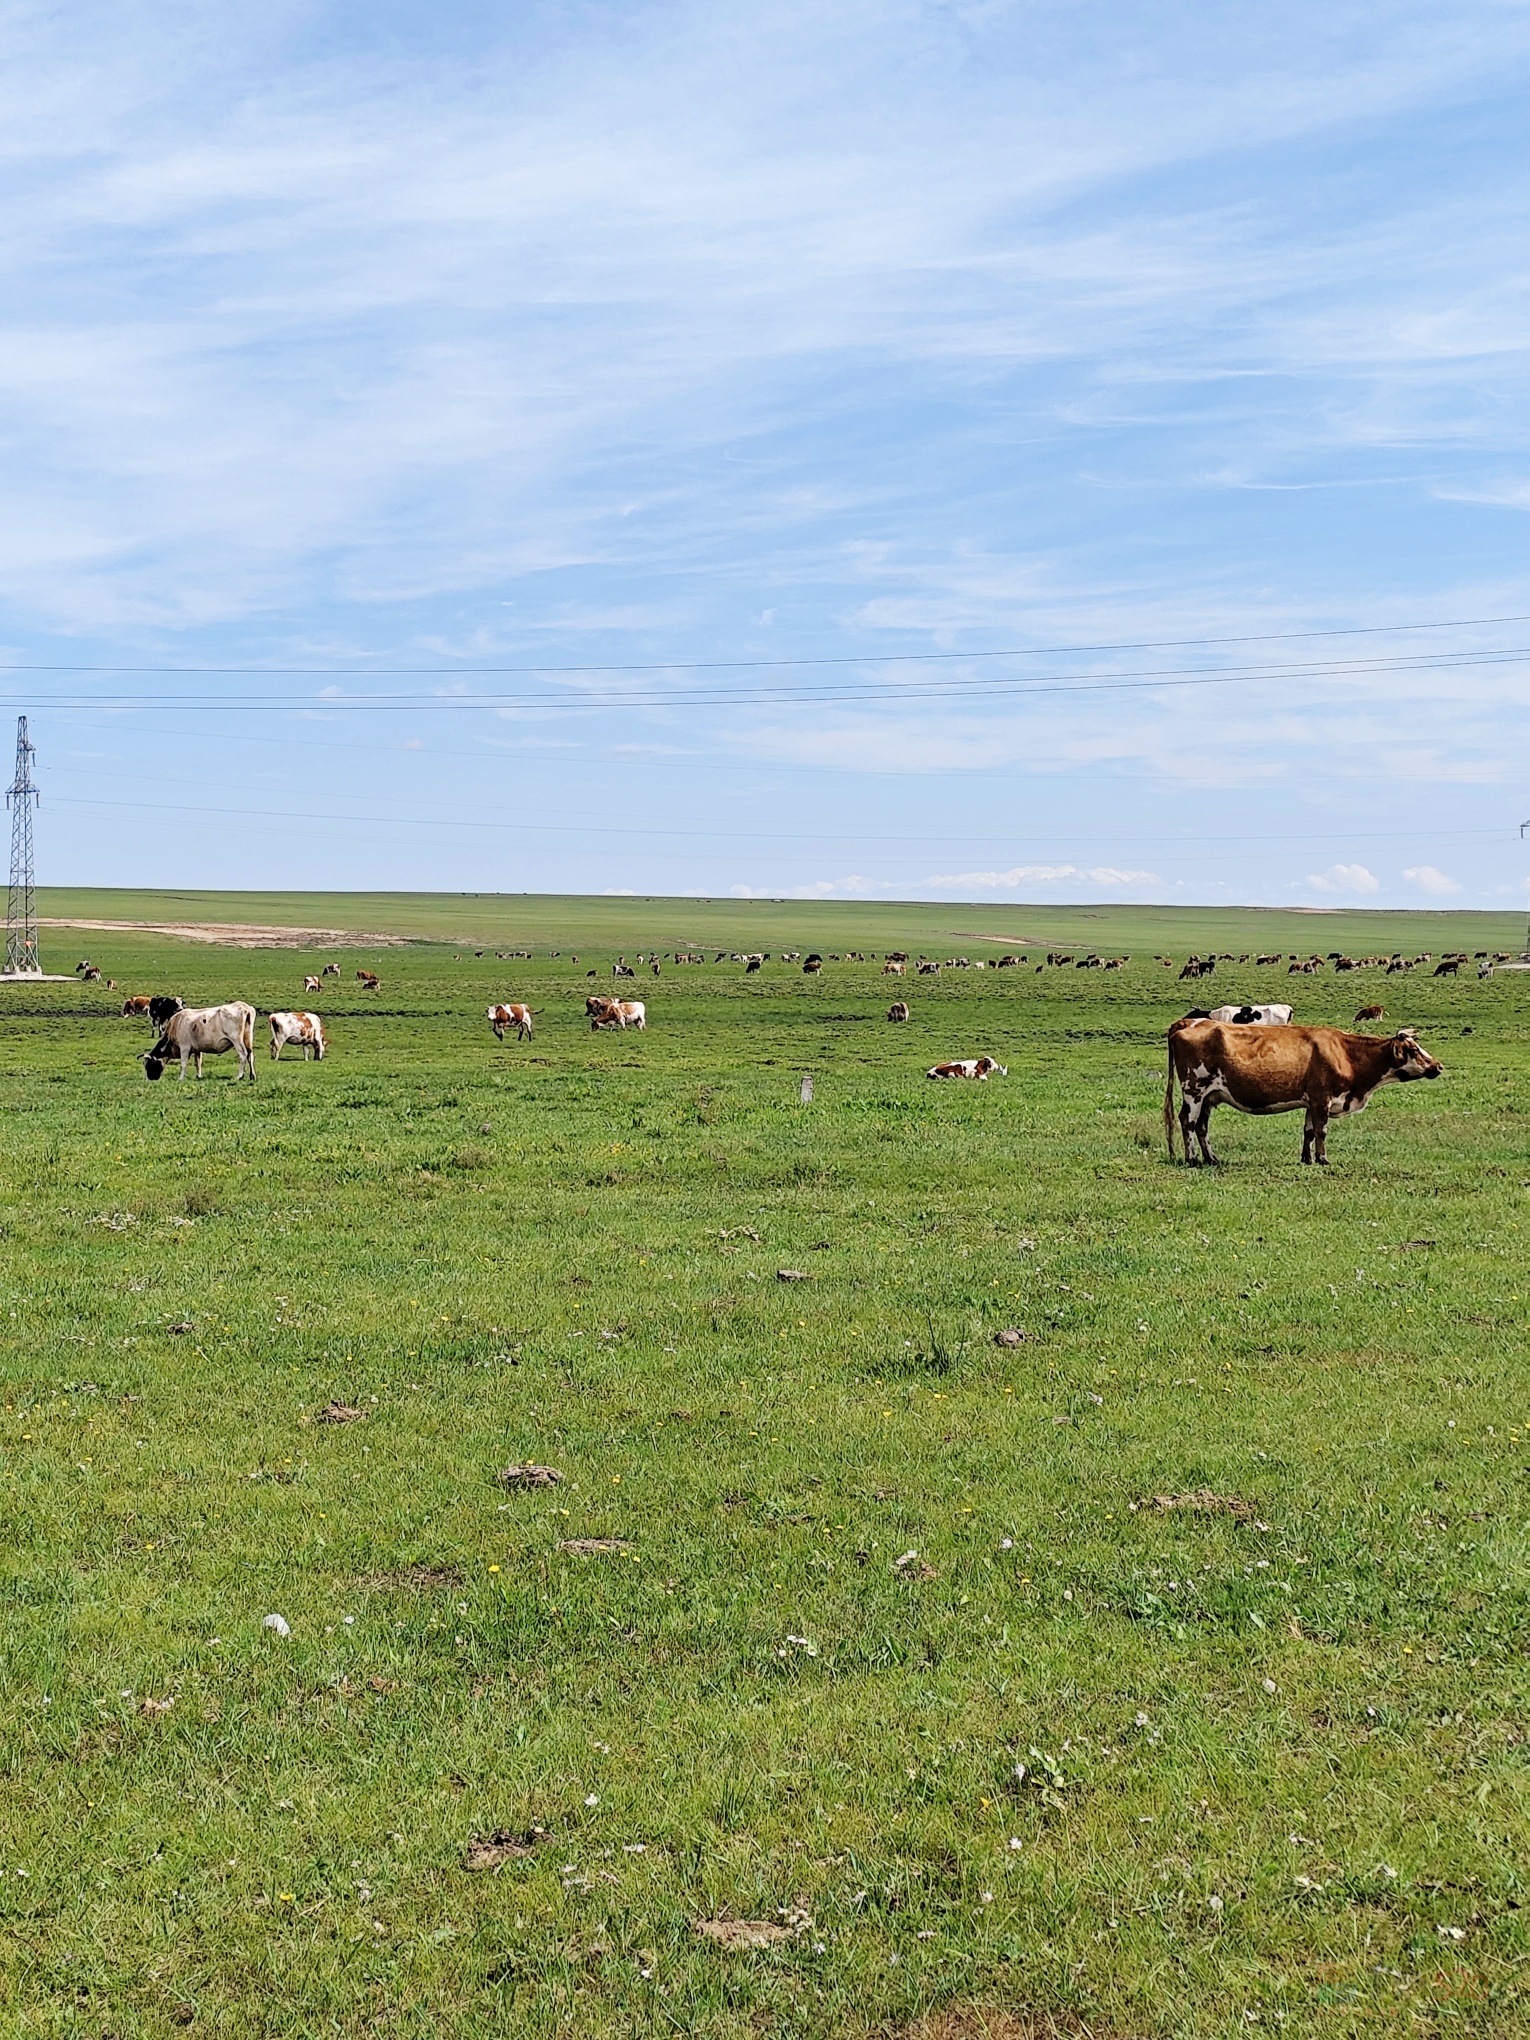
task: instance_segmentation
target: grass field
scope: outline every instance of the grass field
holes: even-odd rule
[[[50,969],[89,953],[127,989],[319,1007],[331,1057],[149,1086],[136,1063],[149,1038],[99,986],[6,987],[3,996],[3,1788],[0,1793],[0,2032],[29,2035],[767,2035],[976,2035],[973,2007],[1009,2014],[1005,2035],[1522,2034],[1526,2029],[1527,1687],[1527,977],[1294,979],[1222,966],[1216,998],[1296,992],[1299,1019],[1342,1020],[1376,997],[1445,1061],[1445,1081],[1391,1090],[1334,1130],[1327,1173],[1299,1168],[1300,1118],[1216,1120],[1223,1173],[1169,1167],[1161,1130],[1165,1027],[1187,1001],[1153,948],[1518,947],[1510,916],[1294,916],[710,903],[479,901],[51,894],[52,916],[286,923],[410,935],[408,948],[338,952],[347,978],[305,1002],[306,951],[221,948],[123,931],[47,934]],[[889,1028],[877,966],[691,968],[640,981],[650,1031],[592,1036],[581,1020],[587,968],[655,942],[983,951],[962,929],[1133,950],[1126,972],[960,972],[904,982],[914,1021]],[[926,1083],[927,1063],[989,1050],[1011,1073],[980,1087]],[[496,1046],[482,1009],[502,995],[531,999],[538,1038]],[[530,963],[459,955],[440,938],[539,945]],[[496,1475],[525,1460],[561,1470],[556,1487],[507,1491]],[[474,1840],[500,1833],[499,1865],[466,1868]],[[745,1921],[778,1929],[770,1946],[728,1947]]]

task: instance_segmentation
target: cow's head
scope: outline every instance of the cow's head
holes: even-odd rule
[[[1411,1030],[1405,1030],[1398,1033],[1389,1044],[1393,1077],[1398,1081],[1408,1081],[1424,1078],[1434,1079],[1442,1074],[1442,1065],[1417,1042]]]
[[[1006,1067],[999,1065],[996,1060],[989,1056],[985,1056],[979,1059],[977,1067],[980,1074],[998,1074],[1002,1076],[1007,1076],[1008,1072]]]
[[[150,1051],[142,1058],[148,1080],[157,1081],[161,1078],[166,1062],[170,1059],[172,1052],[169,1042],[165,1037],[161,1037]]]

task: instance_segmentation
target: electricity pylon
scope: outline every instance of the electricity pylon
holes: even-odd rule
[[[5,797],[13,818],[7,919],[5,975],[41,975],[36,929],[32,810],[41,797],[31,777],[31,762],[36,750],[28,736],[27,717],[18,717],[15,778]]]

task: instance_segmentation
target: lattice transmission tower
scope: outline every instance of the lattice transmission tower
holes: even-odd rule
[[[32,812],[41,797],[32,779],[31,763],[36,751],[29,738],[26,716],[18,717],[15,777],[6,797],[12,816],[11,853],[4,974],[8,976],[41,974],[36,921]]]

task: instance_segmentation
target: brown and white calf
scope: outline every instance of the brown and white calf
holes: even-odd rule
[[[203,1055],[234,1051],[239,1059],[235,1082],[247,1075],[253,1083],[256,1073],[254,1046],[255,1008],[245,1002],[232,1002],[209,1009],[183,1009],[167,1016],[159,1039],[144,1059],[146,1076],[153,1082],[161,1077],[166,1064],[179,1057],[180,1081],[184,1081],[188,1062],[195,1060],[197,1080],[201,1079]]]
[[[515,1030],[519,1040],[530,1040],[533,1034],[532,1013],[530,1007],[522,1003],[502,1003],[488,1006],[487,1017],[497,1040],[503,1041],[508,1030]]]
[[[122,1010],[122,1017],[150,1018],[151,995],[132,995],[125,999]]]
[[[321,978],[317,975],[309,974],[304,976],[303,988],[306,993],[317,993],[321,988]]]
[[[985,1055],[978,1058],[939,1064],[926,1071],[927,1078],[938,1079],[971,1079],[985,1082],[990,1074],[1008,1076],[1007,1068],[998,1064],[994,1058]]]
[[[1302,1163],[1326,1164],[1326,1131],[1329,1118],[1364,1110],[1374,1092],[1385,1084],[1439,1077],[1442,1066],[1406,1031],[1389,1038],[1351,1033],[1332,1028],[1230,1026],[1207,1018],[1179,1021],[1169,1031],[1164,1120],[1171,1161],[1175,1158],[1172,1099],[1177,1079],[1180,1089],[1179,1121],[1186,1163],[1194,1167],[1193,1137],[1206,1164],[1217,1164],[1208,1137],[1210,1113],[1220,1103],[1257,1116],[1305,1109]]]
[[[361,982],[363,989],[376,991],[380,989],[380,979],[378,974],[359,968],[356,972],[356,979]]]
[[[289,1041],[301,1045],[305,1062],[311,1059],[323,1060],[327,1046],[319,1016],[305,1011],[274,1012],[269,1016],[270,1032],[270,1052],[273,1060],[280,1059],[282,1049]]]

